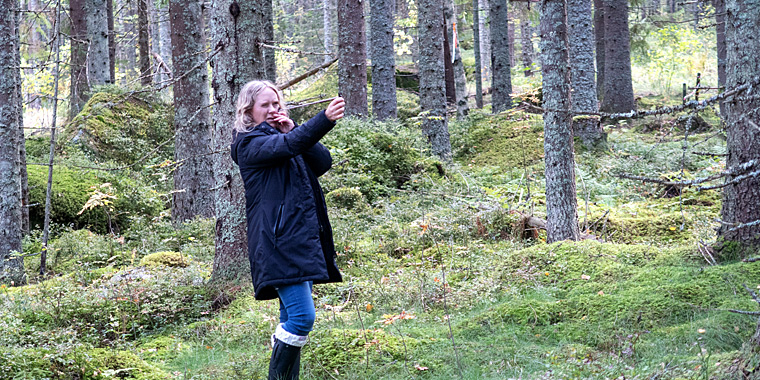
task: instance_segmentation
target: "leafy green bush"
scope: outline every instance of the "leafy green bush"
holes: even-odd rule
[[[423,144],[419,132],[391,123],[377,123],[349,118],[343,121],[323,139],[324,144],[329,148],[333,157],[333,168],[323,177],[322,184],[329,191],[344,187],[354,187],[359,189],[370,202],[394,188],[401,188],[409,183],[415,175],[421,174],[437,177],[443,174],[443,167],[440,162],[422,155],[419,148]]]
[[[368,208],[363,194],[358,189],[342,187],[342,188],[337,189],[330,192],[325,196],[326,200],[328,206],[342,208],[350,210],[362,211]]]

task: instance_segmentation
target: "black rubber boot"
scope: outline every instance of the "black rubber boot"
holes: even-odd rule
[[[301,347],[289,345],[279,340],[275,339],[272,355],[270,362],[268,380],[296,380],[299,378],[300,366],[300,355]]]

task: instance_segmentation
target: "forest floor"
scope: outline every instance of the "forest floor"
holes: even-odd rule
[[[466,120],[449,122],[455,163],[445,166],[424,154],[424,141],[411,118],[406,125],[345,120],[323,141],[333,152],[335,167],[322,178],[344,282],[314,286],[317,321],[303,355],[301,379],[690,379],[737,378],[742,346],[756,330],[757,317],[733,313],[729,309],[757,311],[757,305],[743,288],[760,288],[760,263],[715,256],[709,247],[714,241],[721,196],[719,190],[676,189],[619,178],[620,173],[667,179],[691,179],[715,174],[723,170],[723,158],[691,152],[725,153],[725,143],[711,109],[701,115],[708,123],[687,134],[674,116],[607,126],[607,148],[596,153],[575,149],[579,222],[583,231],[597,239],[547,244],[545,232],[531,229],[523,215],[545,218],[543,166],[543,124],[540,116],[516,111],[495,116],[474,111]],[[249,286],[228,288],[225,301],[206,287],[213,258],[213,221],[199,219],[175,228],[164,209],[150,216],[135,217],[117,233],[58,226],[48,259],[55,275],[22,287],[0,286],[0,379],[250,379],[265,378],[271,351],[270,338],[278,319],[277,302],[254,301]],[[159,162],[112,179],[115,187],[141,181],[147,170],[162,174]],[[87,156],[70,149],[61,162],[82,164]],[[150,191],[167,193],[166,185],[145,180]],[[34,251],[40,235],[34,235],[25,242],[25,251]],[[663,100],[643,97],[639,106],[647,108]],[[36,268],[37,255],[25,259],[30,275]]]

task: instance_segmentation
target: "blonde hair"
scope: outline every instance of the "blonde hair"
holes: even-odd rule
[[[263,91],[268,88],[272,89],[277,95],[280,109],[285,112],[287,111],[282,92],[271,82],[267,80],[254,80],[245,84],[238,95],[236,110],[236,118],[233,129],[235,133],[246,133],[256,126],[250,111],[253,109],[257,96]]]

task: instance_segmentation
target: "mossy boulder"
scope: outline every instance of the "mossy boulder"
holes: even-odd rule
[[[368,207],[364,196],[359,189],[342,187],[330,192],[325,196],[328,206],[350,210],[359,211],[365,211]]]
[[[163,251],[150,254],[144,257],[140,261],[140,265],[154,267],[158,266],[177,267],[187,267],[189,263],[189,260],[179,252],[167,251]]]
[[[53,173],[51,201],[51,221],[58,224],[78,228],[90,228],[98,232],[110,232],[109,228],[117,231],[129,225],[130,218],[136,215],[157,216],[164,207],[163,202],[155,191],[126,176],[115,176],[101,177],[91,171],[73,169],[66,166],[55,166]],[[33,206],[29,209],[31,226],[43,226],[48,173],[48,167],[28,165],[29,201]],[[84,205],[93,197],[103,197],[104,202],[93,204],[94,207],[84,210]],[[105,193],[116,198],[106,197]],[[104,183],[112,184],[104,187]]]
[[[520,168],[538,163],[543,159],[543,119],[539,116],[517,111],[495,115],[490,115],[479,112],[472,112],[466,121],[450,125],[452,144],[455,159],[464,165],[487,166],[494,166],[507,169]]]
[[[157,148],[156,157],[168,158],[172,156],[173,138],[173,108],[152,95],[139,92],[128,92],[112,87],[92,95],[79,114],[66,126],[61,142],[67,144],[74,144],[82,148],[93,160],[102,161],[110,160],[120,163],[132,164]]]

